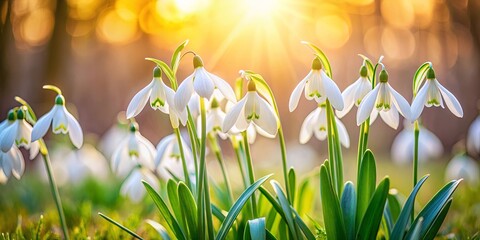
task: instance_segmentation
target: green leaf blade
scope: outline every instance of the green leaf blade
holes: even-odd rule
[[[188,227],[191,238],[192,237],[198,236],[197,213],[197,208],[195,200],[193,195],[190,191],[190,190],[185,183],[179,181],[178,185],[178,189],[177,191],[182,214],[185,217],[186,221],[186,226]]]
[[[370,202],[357,232],[357,239],[361,240],[376,239],[377,234],[382,220],[384,209],[389,189],[390,183],[389,178],[385,177],[379,184]]]
[[[341,207],[345,224],[345,226],[347,234],[348,239],[354,239],[355,237],[355,227],[356,205],[357,205],[356,198],[355,188],[353,184],[353,183],[349,181],[345,185],[344,190],[342,194],[341,201]]]
[[[359,178],[357,198],[356,221],[355,225],[357,230],[359,226],[367,209],[371,199],[375,191],[376,181],[376,167],[375,158],[372,152],[368,148],[364,154],[361,163],[359,174]]]

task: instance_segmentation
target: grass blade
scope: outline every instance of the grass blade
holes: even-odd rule
[[[408,225],[414,204],[416,196],[421,187],[424,183],[428,177],[428,174],[421,179],[419,181],[414,188],[411,193],[406,202],[392,231],[391,236],[391,240],[400,240],[404,238],[405,231],[407,230]]]
[[[152,199],[162,215],[169,227],[173,232],[178,239],[184,240],[186,239],[185,235],[177,221],[168,208],[164,201],[160,196],[147,182],[143,181],[142,182],[148,193]]]
[[[348,181],[345,185],[344,190],[342,194],[341,201],[341,207],[345,224],[346,231],[347,235],[347,239],[354,239],[355,237],[355,227],[356,205],[356,199],[355,188],[352,182]]]
[[[254,183],[245,190],[240,196],[234,204],[228,213],[225,219],[222,223],[220,227],[219,231],[215,239],[220,240],[221,240],[225,239],[231,227],[236,219],[236,218],[245,204],[246,202],[252,195],[272,174],[266,176],[261,178]]]
[[[178,197],[180,201],[179,205],[181,209],[182,215],[185,217],[186,221],[186,226],[188,227],[189,231],[189,235],[192,237],[198,236],[197,225],[197,208],[194,197],[193,196],[186,184],[182,182],[179,182],[178,187]]]
[[[360,167],[358,182],[357,203],[356,216],[356,220],[355,225],[358,232],[358,230],[366,210],[375,191],[376,181],[376,168],[375,159],[373,154],[368,148],[363,155]]]
[[[423,238],[424,239],[434,239],[442,224],[449,210],[450,206],[452,202],[452,199],[450,199],[447,203],[442,209],[435,220],[434,221],[428,231]],[[413,233],[412,236],[415,236]]]
[[[375,239],[377,235],[380,224],[381,223],[385,205],[389,189],[390,182],[388,177],[385,177],[379,184],[373,196],[362,220],[359,228],[357,231],[357,239],[361,240],[366,239]]]
[[[292,201],[291,205],[292,204],[293,205],[294,203],[296,191],[296,174],[294,169],[293,167],[289,169],[288,176],[288,181],[290,192],[290,196],[289,196]]]
[[[145,221],[158,232],[163,240],[170,240],[170,236],[168,234],[167,230],[159,223],[155,221],[150,219],[146,219]]]
[[[327,168],[325,165],[322,165],[320,169],[320,188],[323,213],[327,238],[332,240],[339,239],[347,239],[346,229],[345,228],[343,216],[338,197],[335,192],[333,188]]]
[[[332,73],[331,66],[328,59],[322,50],[313,44],[309,42],[305,41],[302,41],[301,43],[306,45],[312,49],[315,53],[315,55],[319,58],[326,73],[331,79],[332,77]]]
[[[429,68],[431,67],[432,63],[430,62],[425,62],[418,68],[414,75],[413,80],[413,85],[412,83],[413,88],[413,92],[414,96],[416,95],[420,87],[420,86],[424,79]]]
[[[297,228],[294,222],[293,216],[290,205],[287,198],[286,197],[278,182],[277,182],[273,180],[272,179],[271,184],[273,186],[274,190],[277,195],[278,201],[286,218],[286,222],[290,231],[290,232],[295,239],[298,239],[299,235],[298,231],[297,233]]]
[[[248,220],[248,225],[247,225],[250,231],[250,239],[255,240],[263,240],[266,238],[265,219],[266,218],[256,218],[258,219]]]
[[[181,52],[185,47],[188,43],[189,41],[188,39],[186,40],[178,46],[172,55],[171,63],[171,67],[174,77],[177,71],[180,60],[181,55],[180,57]]]
[[[182,212],[182,208],[179,199],[179,195],[177,189],[177,184],[174,180],[170,179],[169,179],[167,183],[167,190],[168,200],[169,202],[174,215],[183,231],[186,232],[187,228]]]
[[[131,230],[124,226],[112,219],[100,212],[98,214],[103,218],[113,224],[129,234],[133,237],[137,239],[144,239],[141,237]]]

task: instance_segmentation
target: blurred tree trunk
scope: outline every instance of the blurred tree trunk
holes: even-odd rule
[[[0,4],[0,10],[3,10],[4,4],[6,4],[6,10],[5,21],[3,24],[0,24],[0,96],[5,96],[7,88],[7,81],[9,74],[7,68],[7,55],[6,53],[9,45],[13,43],[13,35],[11,23],[11,12],[12,4],[13,0],[7,0],[7,3]],[[4,116],[6,114],[3,110],[6,108],[4,101],[2,100],[0,105],[0,109],[3,112],[0,112],[0,116]],[[0,22],[1,23],[3,19],[1,19]]]

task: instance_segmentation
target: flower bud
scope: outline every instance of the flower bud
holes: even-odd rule
[[[386,70],[383,70],[380,72],[379,79],[381,83],[385,83],[388,82],[388,74]]]
[[[322,65],[319,59],[320,58],[315,58],[312,62],[312,70],[320,70],[322,69]]]
[[[257,91],[256,90],[256,86],[254,81],[250,80],[248,84],[248,87],[247,88],[249,92]]]
[[[436,79],[435,72],[433,68],[431,67],[427,70],[426,77],[428,79]]]
[[[20,109],[17,110],[17,119],[21,120],[25,119],[25,112],[24,110],[20,108]]]
[[[359,71],[360,76],[363,77],[367,77],[368,75],[368,71],[366,66],[362,66]]]
[[[139,126],[138,125],[136,122],[132,122],[130,125],[130,132],[134,133],[134,132],[138,131]]]
[[[58,105],[63,105],[65,104],[65,100],[63,96],[64,95],[57,95],[57,97],[55,99],[55,104]]]
[[[202,59],[199,57],[201,56],[195,55],[193,59],[193,62],[194,68],[203,67],[204,65]]]
[[[16,120],[17,116],[16,117],[15,109],[14,111],[13,109],[9,111],[7,117],[7,118],[9,121],[13,121]]]
[[[153,74],[154,78],[161,78],[162,76],[162,72],[160,68],[161,67],[156,66],[153,70]]]

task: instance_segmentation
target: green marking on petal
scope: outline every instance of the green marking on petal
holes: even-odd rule
[[[134,150],[132,150],[128,152],[129,156],[132,156],[130,157],[134,156],[138,158],[139,156],[139,155],[138,151]]]
[[[19,139],[15,139],[15,144],[18,146],[23,144],[28,145],[29,142],[24,138],[20,138],[22,139],[17,140]]]
[[[156,98],[154,102],[151,103],[151,105],[153,108],[157,108],[162,107],[165,105],[165,102],[158,98]]]
[[[66,125],[62,124],[60,124],[60,125],[55,128],[54,127],[54,132],[58,132],[62,130],[66,132],[68,130]]]

